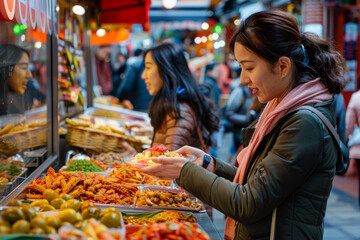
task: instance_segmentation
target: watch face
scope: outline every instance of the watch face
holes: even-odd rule
[[[203,168],[207,168],[207,167],[211,161],[211,156],[209,154],[205,154],[203,157]]]

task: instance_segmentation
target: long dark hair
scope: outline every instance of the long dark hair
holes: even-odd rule
[[[257,55],[268,61],[271,64],[275,64],[281,56],[285,56],[290,58],[294,64],[296,70],[294,87],[319,77],[324,85],[327,87],[332,94],[339,93],[345,86],[347,82],[346,77],[347,69],[345,60],[339,52],[333,49],[329,42],[312,33],[300,33],[298,23],[295,17],[290,14],[278,9],[273,9],[253,14],[246,19],[242,21],[238,29],[232,37],[229,44],[231,50],[234,52],[234,48],[235,42],[239,43]]]
[[[211,133],[219,129],[219,125],[218,124],[219,118],[215,110],[211,108],[209,103],[201,92],[189,69],[188,65],[182,50],[179,46],[168,42],[164,42],[147,49],[144,53],[144,57],[151,51],[152,57],[158,68],[159,74],[163,81],[163,86],[150,102],[149,111],[149,115],[151,119],[151,123],[155,130],[160,128],[166,115],[169,114],[174,118],[179,119],[181,115],[179,103],[184,102],[188,103],[192,108],[201,127]]]
[[[15,65],[19,62],[21,58],[23,53],[26,53],[29,57],[30,60],[30,55],[28,51],[25,49],[16,45],[9,43],[2,43],[4,44],[0,44],[0,115],[4,114],[8,111],[7,110],[6,102],[5,102],[7,94],[10,89],[7,83],[8,79],[11,75]]]

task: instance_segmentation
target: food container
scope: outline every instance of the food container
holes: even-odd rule
[[[173,210],[182,211],[201,212],[205,212],[205,208],[202,202],[198,199],[192,195],[183,190],[174,189],[170,189],[155,187],[141,187],[140,189],[140,193],[145,193],[147,189],[148,190],[152,191],[169,193],[176,194],[184,192],[187,194],[192,203],[193,203],[198,205],[202,207],[194,207],[196,208],[188,207],[184,207],[164,206],[140,206],[139,203],[139,195],[138,193],[135,202],[135,209],[146,211],[163,210]]]
[[[140,154],[140,155],[143,153],[136,153],[138,154],[133,154],[125,157],[124,160],[126,163],[130,164],[134,167],[139,168],[139,169],[151,166],[157,165],[159,165],[151,161],[152,157],[145,157],[144,155],[144,161],[139,161],[139,159],[135,159],[136,156]],[[185,158],[189,161],[193,161],[197,159],[195,155],[189,154],[187,155],[183,155],[184,159]],[[165,157],[168,158],[174,158],[172,157]],[[161,156],[159,157],[163,157],[165,156]]]
[[[15,187],[20,183],[21,183],[24,178],[25,180],[25,175],[27,171],[27,168],[22,167],[18,167],[21,171],[18,176],[14,176],[14,180],[6,183],[1,183],[0,186],[0,191],[1,195],[8,195],[13,189]]]
[[[101,175],[105,177],[108,176],[108,172],[106,171],[102,172],[83,172],[81,173],[88,174],[97,174]],[[68,166],[66,164],[64,167],[63,165],[60,169],[61,171],[68,172],[73,172],[71,171],[66,171],[66,170]]]

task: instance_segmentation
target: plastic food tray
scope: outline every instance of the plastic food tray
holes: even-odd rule
[[[202,210],[198,208],[178,207],[174,207],[168,206],[164,207],[156,206],[138,206],[136,205],[138,198],[135,199],[135,209],[141,210],[144,211],[165,210],[174,210],[181,211],[200,212],[205,212],[205,207],[201,201],[192,195],[188,193],[190,200],[193,200],[191,201],[201,203],[203,209]],[[169,192],[174,193],[183,192],[187,192],[184,190],[172,189],[168,189],[156,187],[141,187],[140,190],[141,193],[144,193],[146,189],[148,189],[152,191]]]
[[[104,176],[108,176],[108,172],[106,171],[102,172],[83,172],[81,173],[88,174],[98,174]],[[65,165],[61,167],[60,170],[66,172],[73,172],[71,171],[66,171],[64,170],[68,167]]]

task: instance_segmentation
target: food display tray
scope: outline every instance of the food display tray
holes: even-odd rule
[[[83,172],[81,173],[88,174],[97,174],[101,175],[105,177],[109,175],[107,171],[103,171],[105,172]],[[69,172],[69,173],[73,171],[66,171],[64,170],[68,167],[65,165],[61,167],[60,170],[65,172]]]
[[[182,207],[176,207],[166,206],[162,207],[158,206],[138,206],[136,205],[138,198],[137,196],[135,200],[135,204],[134,208],[140,211],[145,211],[164,210],[174,210],[179,211],[198,212],[205,212],[205,207],[201,201],[192,195],[187,192],[189,195],[190,200],[191,200],[196,203],[201,203],[203,209],[196,208]],[[144,193],[146,189],[148,189],[152,191],[169,192],[174,193],[182,192],[186,192],[185,190],[171,189],[162,188],[156,187],[150,186],[152,187],[141,187],[140,190],[141,193]]]

